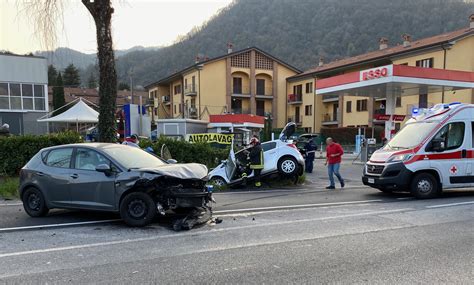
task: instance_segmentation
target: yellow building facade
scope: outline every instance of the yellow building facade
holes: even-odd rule
[[[319,66],[287,79],[288,96],[300,91],[300,87],[294,87],[303,85],[303,93],[305,84],[311,81],[317,86],[318,80],[344,74],[362,71],[368,69],[392,64],[414,66],[439,69],[474,72],[474,27],[473,16],[471,16],[469,27],[454,32],[414,41],[407,35],[403,35],[403,42],[392,47],[387,46],[387,39],[380,39],[380,50],[338,61],[327,63],[320,62]],[[301,115],[301,109],[296,108],[314,102],[313,118],[303,119],[298,125],[306,131],[320,132],[321,128],[334,127],[370,127],[376,125],[384,126],[384,122],[376,120],[378,114],[385,114],[385,98],[373,98],[373,96],[343,96],[317,95],[313,94],[302,94],[302,101],[288,102],[288,118]],[[395,114],[410,116],[413,108],[419,107],[423,108],[430,107],[436,104],[453,102],[474,103],[474,92],[471,88],[466,90],[448,91],[432,93],[426,92],[411,96],[403,96],[397,97],[396,102]],[[398,122],[394,128],[399,129],[403,122]]]
[[[187,118],[208,121],[210,115],[231,113],[236,114],[250,114],[264,116],[272,115],[274,127],[285,125],[287,120],[285,116],[287,103],[286,79],[301,72],[293,67],[257,48],[250,48],[235,52],[231,52],[221,57],[197,62],[193,65],[165,78],[146,86],[152,104],[151,109],[156,119],[177,118]]]

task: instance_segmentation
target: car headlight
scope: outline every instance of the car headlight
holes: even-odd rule
[[[395,155],[389,158],[387,162],[403,162],[408,160],[413,157],[413,154],[398,154],[400,155]]]

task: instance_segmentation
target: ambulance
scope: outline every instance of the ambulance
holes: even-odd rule
[[[413,115],[399,132],[382,148],[374,152],[370,159],[365,165],[362,180],[364,184],[378,189],[383,192],[408,191],[420,199],[437,197],[445,189],[468,187],[474,186],[474,175],[473,171],[474,157],[474,104],[451,103],[449,104],[438,104],[429,109],[413,109]]]

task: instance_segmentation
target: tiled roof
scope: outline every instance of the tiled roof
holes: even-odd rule
[[[470,35],[474,34],[474,29],[470,28],[466,28],[431,37],[413,41],[406,47],[401,44],[381,50],[377,50],[360,55],[335,61],[315,67],[297,75],[290,77],[292,78],[296,78],[312,74],[316,74],[329,71],[335,69],[376,60],[388,59],[393,56],[399,55],[421,49],[443,44]]]
[[[99,97],[97,89],[91,88],[64,88],[64,94],[66,104],[71,102],[80,97],[81,97],[97,105],[99,104]],[[130,91],[117,91],[117,99],[116,103],[118,107],[119,107],[132,102],[129,98],[130,94]],[[143,104],[145,104],[148,97],[148,93],[141,91],[134,91],[134,103],[138,105],[139,96],[142,96],[143,100]],[[48,99],[49,103],[52,104],[52,98],[53,100],[52,91],[52,87],[49,87],[48,94],[49,94]]]

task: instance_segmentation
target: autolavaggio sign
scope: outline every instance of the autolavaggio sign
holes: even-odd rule
[[[228,134],[208,133],[202,133],[198,134],[188,134],[186,137],[186,141],[191,142],[189,143],[203,142],[210,143],[227,144],[231,144],[233,139],[234,134]]]

